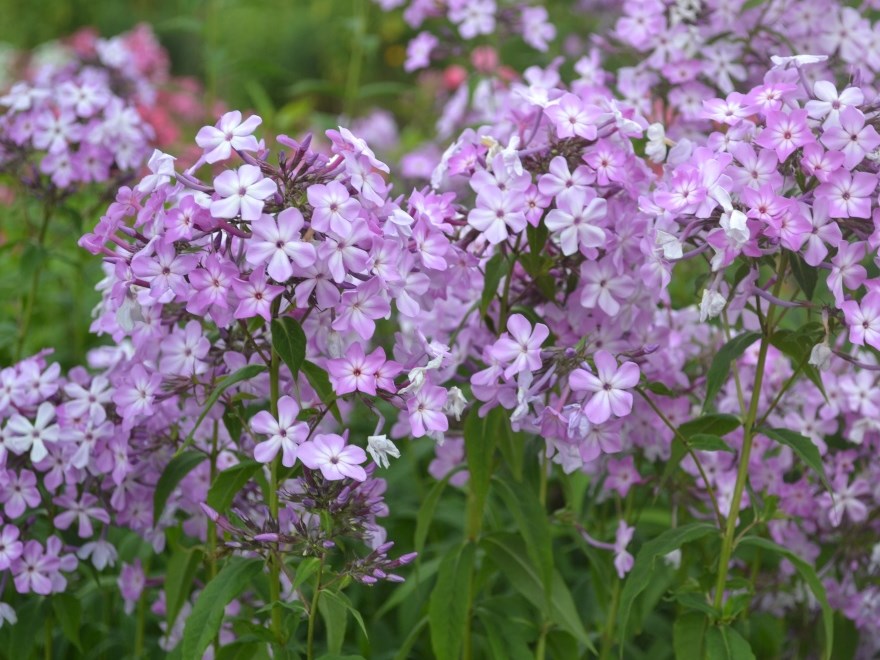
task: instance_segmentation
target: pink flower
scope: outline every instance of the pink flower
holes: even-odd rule
[[[317,256],[314,246],[303,241],[300,232],[305,220],[297,208],[288,208],[278,214],[277,221],[271,215],[262,215],[252,224],[253,236],[248,242],[246,257],[249,264],[260,266],[268,262],[266,270],[272,279],[283,284],[293,276],[293,269],[291,262],[302,268],[307,268],[315,263]]]
[[[349,235],[351,231],[351,224],[358,216],[361,206],[356,199],[351,198],[345,186],[338,182],[332,181],[325,185],[317,184],[310,186],[307,192],[308,199],[314,210],[311,221],[311,227],[317,231],[324,232],[330,231],[341,237]]]
[[[614,546],[614,565],[617,571],[619,578],[623,579],[627,573],[631,570],[634,564],[634,558],[626,549],[634,534],[635,528],[626,524],[625,520],[621,519],[616,532]]]
[[[806,110],[792,110],[788,113],[781,111],[771,111],[767,113],[767,125],[755,141],[759,145],[775,151],[779,160],[783,161],[798,148],[814,142],[815,138],[806,123],[807,114]]]
[[[390,317],[391,309],[380,279],[375,277],[362,284],[354,290],[343,292],[338,310],[338,316],[332,325],[333,329],[342,332],[349,330],[353,330],[359,334],[362,339],[369,340],[375,332],[375,320]]]
[[[442,412],[448,397],[448,393],[444,388],[433,385],[427,384],[416,391],[413,397],[407,401],[407,407],[411,429],[414,437],[422,437],[433,431],[442,433],[448,430],[448,420],[446,415]]]
[[[550,334],[547,326],[541,323],[536,324],[534,330],[528,320],[522,314],[512,314],[508,320],[507,325],[508,332],[496,341],[491,350],[493,357],[503,363],[510,363],[504,372],[504,376],[509,379],[523,371],[536,371],[542,367],[541,346]]]
[[[874,290],[865,295],[860,304],[855,301],[844,301],[840,306],[845,315],[846,322],[849,327],[849,339],[853,344],[862,346],[866,343],[876,349],[880,350],[880,291]]]
[[[587,105],[577,96],[567,92],[562,97],[548,105],[544,111],[556,128],[557,136],[562,139],[578,136],[588,140],[595,140],[597,135],[597,120],[601,113],[597,107]]]
[[[840,112],[837,122],[827,126],[822,136],[821,140],[828,148],[840,151],[845,155],[844,165],[847,169],[851,170],[864,160],[865,155],[880,146],[880,134],[870,125],[866,125],[864,114],[854,107],[848,107]]]
[[[406,59],[404,63],[404,70],[410,72],[427,67],[430,63],[430,54],[439,43],[438,38],[428,32],[423,31],[409,41],[406,51]]]
[[[847,483],[848,479],[846,475],[838,475],[833,482],[834,494],[823,492],[819,497],[819,504],[827,510],[829,520],[833,527],[839,527],[845,515],[852,523],[862,523],[868,517],[868,509],[866,505],[860,498],[871,494],[871,487],[866,480],[858,478],[851,484]]]
[[[814,94],[818,100],[807,101],[805,108],[810,117],[818,119],[827,118],[826,121],[836,121],[840,111],[850,106],[860,106],[864,101],[864,96],[861,90],[855,87],[850,87],[839,93],[833,83],[823,80],[814,83]]]
[[[95,496],[85,492],[78,501],[76,497],[76,490],[74,489],[61,496],[56,497],[53,501],[59,507],[66,510],[55,516],[53,523],[58,529],[67,530],[74,522],[78,522],[78,534],[80,538],[87,538],[93,536],[92,518],[105,524],[110,524],[110,517],[107,511],[96,505],[99,501]]]
[[[234,314],[235,319],[245,319],[260,316],[268,322],[271,321],[271,302],[279,295],[285,291],[285,287],[268,284],[266,273],[261,268],[253,271],[247,281],[237,279],[233,281],[232,286],[235,293],[240,300]]]
[[[346,445],[346,441],[342,436],[335,434],[317,434],[312,440],[301,445],[299,452],[299,459],[307,467],[312,470],[319,469],[326,480],[338,480],[349,478],[359,481],[365,481],[367,477],[366,473],[360,465],[367,460],[366,454],[362,448],[354,445]]]
[[[233,149],[240,151],[259,151],[259,146],[257,140],[252,134],[263,121],[259,116],[253,115],[242,122],[242,113],[236,110],[224,114],[214,127],[206,126],[200,129],[196,136],[195,140],[199,147],[205,150],[205,161],[210,164],[230,158]]]
[[[605,199],[597,197],[595,191],[591,189],[582,190],[573,188],[557,197],[557,207],[549,212],[545,218],[545,224],[550,231],[558,234],[561,249],[564,255],[569,256],[583,249],[602,247],[606,239],[605,231],[599,227],[595,226],[595,222],[605,217],[607,213],[607,203]]]
[[[117,386],[113,396],[113,400],[117,407],[118,412],[125,422],[125,427],[130,428],[141,415],[152,415],[154,398],[159,392],[163,379],[160,372],[149,374],[141,364],[136,364],[131,370],[125,383]]]
[[[604,312],[610,316],[616,316],[620,310],[620,300],[624,300],[634,292],[635,287],[630,277],[617,272],[613,264],[612,258],[608,256],[598,262],[592,261],[585,262],[581,268],[581,275],[583,283],[580,301],[581,305],[590,310],[597,306]]]
[[[865,172],[849,172],[840,168],[816,189],[816,198],[823,198],[827,200],[829,213],[833,218],[842,218],[853,217],[866,219],[871,217],[871,203],[870,196],[878,184],[876,175]]]
[[[299,406],[295,400],[289,396],[282,396],[278,402],[278,416],[277,420],[267,411],[260,411],[250,421],[251,430],[255,433],[263,435],[270,435],[269,439],[258,444],[254,450],[254,459],[262,463],[268,463],[274,460],[280,449],[282,452],[282,464],[286,467],[293,467],[298,457],[302,460],[300,453],[303,443],[309,435],[309,426],[305,422],[297,421],[297,416],[300,410]]]
[[[514,232],[522,231],[525,227],[527,222],[524,212],[525,208],[525,200],[522,193],[507,190],[503,191],[496,186],[489,185],[482,188],[477,197],[476,207],[468,213],[468,224],[484,234],[487,240],[494,245],[508,239],[508,228]]]
[[[0,571],[4,571],[9,568],[14,561],[20,557],[23,551],[23,543],[19,541],[20,531],[16,525],[6,524],[0,533]]]
[[[160,364],[161,370],[166,373],[184,376],[189,376],[203,372],[205,367],[202,361],[208,353],[211,345],[208,339],[204,335],[202,327],[198,321],[193,320],[188,322],[184,329],[176,328],[162,344],[162,356]]]
[[[277,184],[271,179],[263,177],[259,167],[245,164],[236,170],[227,170],[214,179],[214,187],[219,198],[211,202],[210,209],[212,215],[218,218],[234,218],[240,214],[243,221],[254,221],[260,218],[264,204],[263,200],[277,192]]]
[[[126,614],[131,614],[134,610],[135,606],[141,595],[145,586],[146,578],[142,567],[140,558],[136,558],[132,564],[123,564],[117,583],[125,603],[124,608]]]
[[[58,557],[48,553],[44,554],[42,546],[37,540],[28,541],[21,556],[13,563],[11,570],[14,575],[14,583],[17,592],[21,594],[32,592],[41,595],[49,595],[53,590],[53,578],[59,569],[61,563]]]
[[[37,485],[36,475],[31,470],[22,470],[18,473],[10,470],[0,474],[0,502],[4,502],[4,512],[8,519],[16,518],[24,513],[29,508],[35,508],[41,503],[41,497]]]
[[[44,443],[56,443],[59,438],[59,425],[50,423],[55,419],[55,406],[49,402],[44,402],[38,408],[36,418],[33,423],[28,419],[19,414],[13,415],[7,423],[4,436],[4,443],[9,450],[16,454],[20,455],[29,450],[31,461],[35,463],[40,461],[47,455],[48,451]]]
[[[611,416],[623,417],[631,413],[633,401],[632,395],[625,390],[637,386],[640,376],[639,366],[632,362],[624,362],[620,367],[614,357],[606,351],[600,349],[594,356],[597,376],[583,369],[576,369],[568,376],[571,389],[578,392],[594,392],[584,408],[584,413],[592,424],[600,424],[608,420]]]
[[[626,497],[631,487],[636,484],[641,483],[641,478],[634,464],[634,459],[631,455],[621,459],[609,459],[607,466],[608,475],[606,478],[604,485],[606,489],[616,491],[621,498]]]
[[[844,299],[843,287],[853,290],[861,286],[867,276],[867,271],[861,264],[866,254],[866,243],[860,241],[852,243],[841,241],[837,246],[837,253],[832,260],[832,268],[827,280],[828,285],[834,296],[837,303],[841,304]]]

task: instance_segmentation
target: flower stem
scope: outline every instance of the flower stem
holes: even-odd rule
[[[271,627],[276,640],[283,644],[282,613],[277,603],[280,599],[280,566],[281,558],[277,553],[273,553],[270,558],[269,569],[269,579],[271,614]],[[280,362],[278,353],[272,346],[269,372],[270,384],[270,413],[277,418],[278,412]],[[271,479],[268,502],[271,520],[278,521],[278,463],[281,456],[277,456],[270,464]],[[312,625],[310,612],[310,626]],[[277,316],[277,307],[274,311]]]
[[[314,639],[315,623],[317,616],[317,610],[322,586],[322,582],[324,562],[324,557],[321,555],[316,582],[315,589],[309,611],[309,617],[307,633],[307,660],[313,660],[314,656]]]
[[[613,633],[615,625],[619,599],[620,595],[620,588],[621,580],[615,577],[611,602],[608,613],[608,617],[602,633],[601,643],[600,660],[606,660],[610,657],[613,646]]]
[[[749,460],[754,438],[760,397],[762,388],[767,355],[770,344],[770,338],[774,328],[774,317],[775,307],[771,304],[762,330],[754,383],[749,408],[743,424],[743,443],[734,490],[728,512],[727,523],[722,543],[714,600],[716,610],[721,610],[730,561],[733,551],[736,526],[744,489],[748,478]],[[778,297],[786,267],[786,261],[783,255],[780,259],[773,295]]]
[[[52,204],[47,202],[44,207],[42,220],[37,239],[39,255],[33,271],[29,289],[25,299],[19,326],[19,333],[16,345],[15,356],[16,361],[21,359],[32,316],[34,305],[38,291],[44,257],[42,253],[52,215]]]

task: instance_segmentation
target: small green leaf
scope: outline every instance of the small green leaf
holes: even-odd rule
[[[694,660],[703,658],[703,650],[707,621],[706,616],[698,612],[688,612],[678,617],[673,626],[673,646],[676,660]]]
[[[507,412],[499,407],[493,409],[483,418],[479,417],[478,407],[474,406],[469,412],[464,425],[464,437],[467,465],[469,472],[468,486],[471,496],[468,503],[470,523],[468,533],[473,537],[478,531],[490,485],[495,447],[500,429],[507,419]]]
[[[729,374],[732,363],[744,353],[746,349],[761,337],[760,333],[754,332],[747,332],[732,339],[723,346],[714,356],[707,375],[706,395],[703,407],[705,411],[720,391]]]
[[[327,371],[310,361],[305,360],[300,367],[323,404],[328,407],[331,413],[338,422],[342,423],[341,415],[336,402],[336,396],[329,379]]]
[[[208,583],[200,594],[186,623],[181,644],[182,655],[185,660],[194,660],[201,657],[213,638],[218,634],[223,619],[225,607],[234,598],[262,571],[263,561],[238,557],[233,557],[227,562],[216,576]]]
[[[663,396],[675,396],[675,393],[668,387],[664,384],[660,382],[651,382],[646,385],[645,388],[653,393]]]
[[[697,433],[687,439],[690,447],[695,450],[708,451],[723,451],[731,453],[735,453],[733,449],[722,439],[715,435],[701,433]]]
[[[672,551],[680,548],[687,543],[718,533],[718,529],[714,526],[707,523],[692,523],[683,526],[667,530],[657,537],[645,543],[637,555],[632,569],[625,581],[621,595],[620,606],[620,624],[619,631],[621,642],[627,636],[627,627],[635,600],[648,586],[655,571],[656,560]],[[623,652],[623,644],[621,643],[621,656]]]
[[[323,590],[320,598],[333,600],[337,602],[344,610],[351,614],[359,626],[365,638],[369,639],[368,632],[361,614],[358,610],[354,608],[347,596],[340,592],[336,592],[329,590]]]
[[[812,300],[818,279],[817,273],[817,269],[808,265],[798,253],[789,253],[789,259],[794,277],[805,296],[807,300]]]
[[[234,497],[263,465],[253,460],[245,460],[218,473],[210,487],[207,497],[207,504],[216,510],[222,512],[230,505]]]
[[[153,502],[153,519],[155,525],[159,520],[164,510],[167,501],[173,491],[184,477],[208,457],[205,453],[197,451],[187,451],[176,456],[167,464],[158,481],[155,488]]]
[[[197,419],[195,424],[182,445],[177,451],[176,456],[179,456],[188,447],[193,443],[195,433],[207,415],[225,391],[234,385],[252,378],[266,370],[266,366],[254,364],[255,365],[248,365],[221,379],[207,399],[201,413]]]
[[[51,601],[56,620],[60,623],[62,631],[67,639],[82,652],[82,645],[80,640],[81,606],[79,599],[70,594],[64,593],[60,593],[52,596]]]
[[[729,414],[715,413],[709,413],[684,423],[678,427],[679,432],[688,439],[699,434],[706,434],[715,435],[721,437],[732,431],[740,426],[740,420],[736,417]]]
[[[468,606],[470,602],[471,579],[474,563],[476,545],[467,543],[448,554],[441,564],[435,585],[430,597],[428,607],[428,617],[431,636],[431,644],[435,657],[439,660],[459,660],[464,637],[464,628],[467,624]]]
[[[307,338],[299,323],[290,316],[272,319],[271,326],[273,350],[278,354],[290,370],[295,379],[305,361]]]
[[[485,315],[489,306],[497,293],[499,285],[502,279],[510,270],[510,265],[508,260],[501,254],[495,254],[487,263],[485,267],[485,275],[484,286],[481,298],[480,309],[481,315]]]
[[[832,490],[824,472],[823,464],[817,447],[811,440],[800,434],[787,429],[774,429],[767,427],[761,427],[758,432],[773,440],[791,448],[810,468],[816,472],[826,489]]]
[[[800,576],[811,590],[821,607],[824,633],[824,647],[823,658],[830,659],[834,645],[834,613],[828,601],[825,588],[818,576],[814,567],[794,552],[767,539],[751,536],[747,536],[738,543],[737,547],[743,547],[754,546],[780,555],[787,559],[795,568]]]
[[[199,547],[185,549],[180,547],[173,553],[167,564],[164,585],[166,605],[166,621],[170,630],[183,606],[189,596],[194,577],[205,555]]]
[[[706,660],[755,660],[755,656],[751,649],[747,640],[733,628],[727,626],[713,627],[708,628],[705,639],[706,645]]]
[[[431,524],[434,519],[435,510],[441,496],[450,479],[456,474],[465,468],[463,466],[458,466],[446,474],[441,480],[434,484],[422,502],[416,518],[416,525],[414,537],[414,552],[421,554],[424,547]]]
[[[481,540],[481,545],[507,581],[540,611],[545,609],[545,593],[538,571],[531,561],[522,539],[516,534],[506,534],[485,535]],[[549,615],[550,620],[560,628],[574,637],[592,652],[597,654],[594,644],[584,627],[570,590],[558,571],[554,571],[552,585],[552,596]]]

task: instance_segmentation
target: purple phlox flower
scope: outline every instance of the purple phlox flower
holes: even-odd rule
[[[425,384],[414,392],[412,397],[407,400],[407,410],[409,414],[409,421],[414,437],[422,437],[432,432],[437,432],[441,434],[448,430],[448,420],[443,411],[449,395],[444,388],[430,384]]]
[[[527,221],[524,213],[525,209],[525,198],[521,192],[503,191],[496,186],[485,186],[478,194],[475,207],[468,213],[468,224],[477,230],[484,233],[487,240],[494,245],[502,242],[508,238],[509,231],[520,232],[525,228]]]
[[[613,416],[624,417],[632,411],[633,397],[627,390],[637,386],[640,376],[639,366],[632,362],[625,362],[619,366],[615,358],[605,350],[600,350],[595,353],[596,376],[584,369],[575,369],[569,376],[569,383],[573,391],[593,393],[584,408],[584,413],[592,424],[601,424]]]
[[[849,172],[842,168],[832,173],[816,190],[816,199],[827,199],[829,215],[833,218],[846,218],[851,217],[867,219],[871,217],[871,201],[870,197],[877,185],[877,175],[864,172]]]
[[[4,434],[4,444],[9,450],[18,455],[30,451],[31,461],[35,463],[41,461],[49,453],[44,443],[54,443],[58,441],[60,433],[59,426],[51,423],[55,418],[56,413],[55,406],[49,402],[43,402],[38,408],[35,420],[32,422],[27,418],[19,414],[13,415],[7,423]]]
[[[78,534],[80,538],[87,538],[93,535],[92,519],[105,524],[110,524],[110,517],[106,510],[96,505],[98,501],[96,497],[88,493],[83,493],[77,501],[75,489],[68,491],[64,494],[53,499],[54,503],[59,507],[66,510],[55,516],[53,523],[58,529],[67,530],[74,522],[78,522]]]
[[[235,279],[232,283],[232,288],[239,300],[238,305],[233,315],[235,319],[246,319],[260,316],[265,319],[267,323],[271,320],[271,304],[274,299],[285,291],[285,287],[269,284],[266,272],[261,269],[255,269],[247,280]]]
[[[837,120],[830,120],[826,123],[824,132],[821,138],[822,143],[830,149],[838,150],[844,154],[844,166],[849,170],[855,168],[866,156],[880,145],[880,135],[872,125],[866,123],[864,114],[855,107],[848,107],[840,112]]]
[[[286,467],[293,467],[303,443],[309,435],[309,427],[305,422],[297,421],[297,416],[300,409],[296,401],[287,395],[278,400],[278,418],[273,417],[268,411],[260,411],[250,421],[251,430],[255,433],[270,436],[270,438],[258,444],[254,450],[254,459],[262,463],[268,463],[274,460],[280,450],[282,454],[282,464]]]
[[[859,346],[867,344],[880,351],[880,291],[874,290],[864,296],[861,303],[853,300],[843,302],[840,306],[845,315],[846,322],[849,327],[849,338],[852,343]]]
[[[350,196],[344,185],[336,181],[332,181],[325,185],[316,184],[309,187],[307,193],[308,199],[313,208],[311,227],[317,231],[324,232],[332,232],[338,236],[343,237],[350,235],[352,222],[358,217],[361,207],[358,201]]]
[[[210,342],[204,334],[201,324],[195,320],[190,320],[183,329],[175,328],[162,343],[161,349],[162,355],[160,366],[163,373],[185,376],[201,373],[205,370],[206,366],[202,359],[206,357],[210,348]]]
[[[263,177],[259,167],[245,164],[236,170],[226,170],[214,179],[214,188],[219,198],[211,202],[210,207],[211,214],[216,217],[230,219],[234,218],[240,214],[243,221],[254,221],[260,218],[264,205],[264,200],[277,191],[277,184],[271,179]]]
[[[248,263],[258,267],[268,263],[266,270],[270,277],[277,282],[284,283],[292,277],[294,272],[291,262],[302,268],[307,268],[315,263],[317,255],[313,245],[303,241],[300,232],[304,224],[304,218],[297,208],[288,208],[278,214],[277,220],[269,215],[262,215],[252,225],[253,237],[249,239],[246,256]]]
[[[338,315],[332,325],[333,329],[342,332],[349,330],[355,330],[363,340],[369,340],[375,332],[375,320],[390,317],[391,309],[380,278],[374,277],[354,289],[343,293],[337,309]]]
[[[356,391],[360,391],[375,396],[377,384],[376,373],[380,371],[386,360],[384,349],[380,346],[367,356],[360,342],[355,342],[347,350],[342,358],[328,360],[327,368],[334,390],[338,396]]]
[[[635,528],[628,525],[625,520],[621,519],[616,532],[614,546],[614,565],[617,571],[619,578],[623,579],[627,573],[631,570],[634,564],[634,558],[626,549],[634,534]]]
[[[806,123],[807,114],[806,110],[790,110],[789,112],[777,111],[771,111],[767,113],[767,125],[754,142],[759,145],[768,149],[774,149],[780,161],[784,161],[798,148],[815,142],[815,138]]]
[[[259,145],[253,133],[263,121],[258,115],[252,115],[242,122],[242,115],[240,111],[236,110],[224,114],[215,126],[205,126],[200,129],[196,136],[195,140],[199,147],[205,150],[205,161],[210,164],[230,158],[233,150],[242,151],[259,151]]]
[[[616,316],[622,307],[620,301],[628,298],[635,290],[635,285],[630,276],[616,271],[611,257],[606,257],[599,261],[586,261],[581,268],[581,277],[584,284],[582,288],[580,302],[583,307],[590,309],[597,307],[610,316]]]
[[[541,323],[536,323],[534,329],[528,320],[521,314],[512,314],[508,320],[507,325],[508,332],[501,336],[495,343],[491,349],[493,355],[499,362],[509,364],[504,371],[504,376],[509,379],[523,371],[537,371],[542,367],[541,352],[541,346],[550,334],[547,326]]]
[[[317,434],[309,441],[300,446],[299,453],[299,459],[307,467],[314,470],[320,470],[325,479],[332,480],[338,480],[349,478],[359,481],[365,481],[367,477],[366,473],[360,465],[367,460],[366,454],[363,449],[355,445],[346,445],[346,441],[342,436],[335,434]]]

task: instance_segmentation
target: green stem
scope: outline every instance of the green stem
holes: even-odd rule
[[[731,556],[733,552],[737,518],[748,476],[750,454],[754,439],[758,409],[763,382],[767,355],[770,344],[769,340],[774,328],[774,317],[775,307],[771,306],[768,311],[761,337],[755,377],[750,403],[746,418],[743,423],[743,445],[739,463],[735,485],[730,505],[726,528],[722,543],[714,600],[715,609],[721,611]],[[784,255],[780,259],[773,294],[778,297],[786,267]]]
[[[280,564],[281,558],[274,552],[270,558],[269,569],[269,580],[271,611],[271,627],[274,635],[279,643],[283,643],[282,613],[277,604],[280,599]],[[270,413],[277,418],[278,412],[280,360],[273,346],[271,353],[269,376],[270,380]],[[272,520],[278,520],[278,463],[281,456],[277,456],[270,464],[271,480],[268,501],[269,510]],[[278,309],[276,304],[273,316],[277,316]]]
[[[314,640],[315,622],[317,618],[319,599],[321,593],[324,562],[323,555],[320,560],[314,592],[309,610],[309,615],[307,635],[307,660],[313,660],[314,656]]]
[[[44,658],[47,660],[52,660],[53,654],[53,620],[51,614],[46,617],[45,621],[44,638],[45,636]]]
[[[52,214],[52,204],[47,202],[43,208],[43,217],[37,239],[37,245],[40,253],[33,271],[29,289],[25,299],[19,326],[19,333],[15,353],[15,359],[20,361],[29,328],[35,301],[37,296],[44,258],[42,254]]]
[[[600,656],[600,660],[606,660],[610,657],[613,647],[613,636],[620,594],[620,579],[615,578],[612,590],[612,597],[607,619],[602,634]]]
[[[363,46],[365,37],[367,17],[365,0],[354,0],[354,31],[347,79],[344,103],[344,113],[350,120],[355,107],[360,80],[363,56]]]
[[[542,626],[536,649],[535,660],[545,660],[546,652],[546,639],[551,625],[545,622]]]

